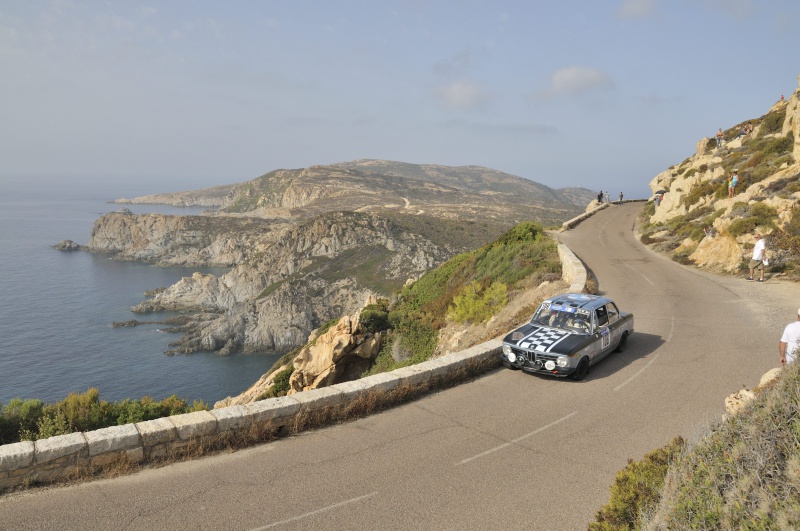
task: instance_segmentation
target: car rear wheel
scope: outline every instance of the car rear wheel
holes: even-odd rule
[[[572,374],[572,378],[577,381],[583,380],[589,372],[589,361],[588,357],[585,357],[580,360],[576,369],[574,373]]]
[[[619,343],[616,348],[614,352],[623,352],[627,346],[628,332],[626,332],[628,331],[624,332],[620,339]]]

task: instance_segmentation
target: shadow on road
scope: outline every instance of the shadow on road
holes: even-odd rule
[[[628,338],[627,346],[624,352],[613,352],[596,365],[592,367],[585,381],[589,381],[604,378],[615,374],[630,364],[640,359],[645,358],[657,351],[657,349],[665,343],[665,339],[658,335],[636,332]]]

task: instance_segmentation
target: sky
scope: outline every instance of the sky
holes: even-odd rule
[[[693,154],[698,139],[763,114],[784,94],[788,98],[798,86],[797,32],[800,27],[800,2],[793,0],[354,0],[168,1],[0,0],[0,180],[23,179],[32,185],[54,179],[101,184],[121,192],[133,181],[157,193],[248,181],[273,170],[364,159],[385,159],[419,164],[478,165],[502,171],[554,187],[578,186],[633,197],[650,197],[649,182],[662,171]]]

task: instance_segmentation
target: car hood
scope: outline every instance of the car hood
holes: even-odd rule
[[[531,324],[526,324],[505,336],[503,342],[521,349],[557,354],[571,354],[579,350],[591,342],[593,336],[589,335],[578,334],[555,328]]]

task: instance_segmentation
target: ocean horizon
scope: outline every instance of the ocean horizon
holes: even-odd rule
[[[225,357],[209,352],[170,356],[163,354],[180,335],[162,332],[159,325],[114,328],[111,323],[132,320],[149,321],[164,320],[173,313],[137,315],[130,308],[145,299],[145,290],[168,286],[196,271],[219,274],[225,270],[204,268],[160,267],[142,263],[112,260],[110,256],[79,251],[61,252],[50,247],[66,239],[86,245],[94,222],[103,214],[125,207],[136,213],[154,212],[187,216],[202,212],[202,208],[182,208],[159,205],[124,205],[109,203],[116,198],[184,190],[192,187],[154,188],[154,183],[141,183],[116,192],[113,184],[55,179],[33,185],[28,178],[4,179],[0,183],[0,382],[0,405],[14,398],[33,398],[52,403],[95,386],[103,400],[116,401],[150,396],[158,400],[174,395],[190,400],[200,400],[209,403],[241,393],[258,380],[280,356],[275,353],[237,354]]]

